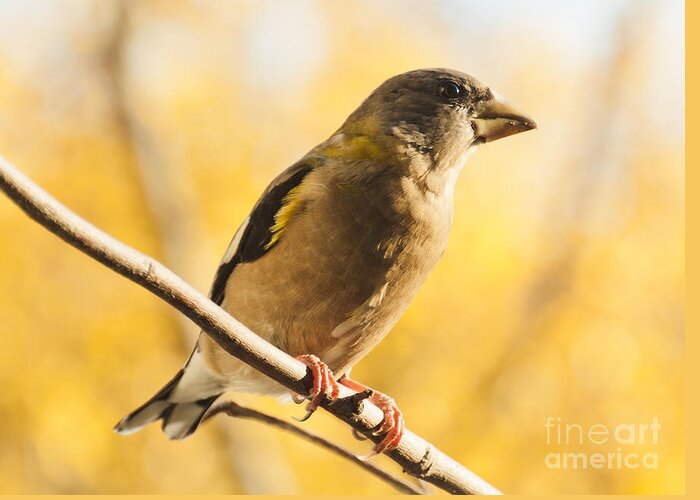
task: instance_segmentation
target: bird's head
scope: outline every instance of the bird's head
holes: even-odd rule
[[[383,83],[350,116],[338,132],[343,139],[343,143],[357,149],[358,154],[379,157],[390,151],[402,158],[412,159],[421,158],[433,168],[450,167],[457,163],[475,146],[535,128],[536,124],[530,117],[491,89],[469,75],[449,69],[420,69],[394,76]]]

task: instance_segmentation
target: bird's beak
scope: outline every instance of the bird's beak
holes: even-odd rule
[[[535,121],[505,98],[492,91],[492,96],[489,100],[482,101],[477,105],[475,114],[472,120],[475,130],[476,136],[485,142],[489,142],[536,128]]]

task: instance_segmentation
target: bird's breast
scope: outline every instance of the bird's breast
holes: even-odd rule
[[[449,226],[449,214],[440,206],[418,199],[407,201],[405,187],[400,180],[377,189],[363,189],[340,184],[332,185],[317,197],[307,198],[299,213],[290,220],[282,237],[268,253],[254,262],[238,264],[227,285],[224,307],[242,322],[291,355],[310,353],[318,355],[336,371],[349,367],[377,344],[405,311],[445,248]]]

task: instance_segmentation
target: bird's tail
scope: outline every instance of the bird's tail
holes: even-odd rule
[[[127,435],[138,431],[147,425],[158,420],[162,420],[162,431],[171,439],[184,439],[193,433],[198,427],[207,411],[216,400],[223,392],[221,388],[210,382],[202,386],[202,372],[201,359],[196,348],[185,366],[154,396],[138,408],[122,419],[114,428],[115,432],[123,435]]]

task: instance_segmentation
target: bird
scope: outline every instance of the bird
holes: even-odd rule
[[[369,390],[370,398],[384,413],[373,455],[397,448],[405,429],[404,416],[392,398],[349,377],[352,368],[378,345],[405,312],[446,248],[453,212],[455,183],[466,160],[483,144],[536,128],[536,122],[512,103],[470,75],[452,69],[434,68],[409,71],[392,77],[376,88],[329,138],[319,144],[271,181],[234,235],[218,267],[210,291],[210,299],[265,340],[306,364],[314,379],[310,394],[296,395],[228,353],[202,331],[191,354],[176,375],[148,401],[121,420],[114,431],[128,435],[160,419],[163,432],[171,439],[182,439],[194,433],[212,405],[225,391],[248,392],[307,401],[307,418],[324,399],[337,400],[340,384],[356,391]]]

